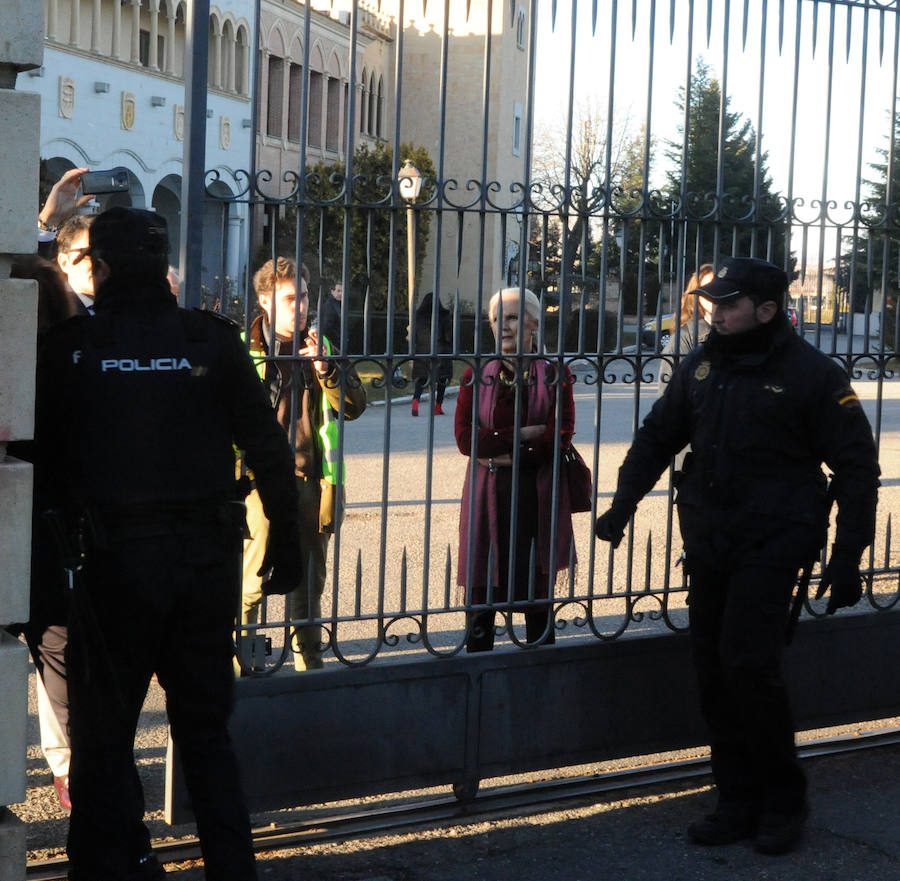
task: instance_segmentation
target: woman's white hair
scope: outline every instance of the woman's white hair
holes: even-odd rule
[[[528,289],[521,290],[517,287],[509,287],[497,291],[491,298],[489,302],[488,314],[491,322],[495,321],[501,299],[518,301],[521,293],[525,314],[536,323],[540,321],[541,306],[538,297]]]

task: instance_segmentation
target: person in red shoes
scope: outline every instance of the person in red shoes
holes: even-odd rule
[[[447,356],[452,352],[452,321],[450,312],[430,291],[423,298],[415,313],[415,357],[413,362],[412,375],[415,383],[411,408],[412,417],[418,416],[421,396],[426,387],[431,383],[435,415],[444,415],[443,400],[447,384],[453,373],[453,363],[450,357],[433,358],[432,355]],[[436,334],[432,349],[432,320],[437,311]],[[430,382],[434,372],[434,383]]]

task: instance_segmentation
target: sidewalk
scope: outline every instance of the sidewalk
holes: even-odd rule
[[[584,799],[509,818],[495,818],[474,824],[419,828],[403,834],[312,846],[258,856],[259,881],[290,881],[324,879],[331,881],[599,881],[606,878],[626,881],[897,881],[900,871],[900,745],[853,754],[807,760],[812,811],[805,840],[797,851],[782,857],[759,856],[748,842],[710,850],[693,846],[686,840],[685,825],[710,807],[712,799],[708,779],[637,789],[600,798]],[[201,881],[204,876],[200,867],[168,867],[170,881]]]

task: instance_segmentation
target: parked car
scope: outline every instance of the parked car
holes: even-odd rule
[[[787,305],[786,310],[787,314],[791,321],[792,325],[795,329],[798,327],[799,321],[799,314],[797,309],[792,305]]]
[[[659,341],[659,348],[662,349],[668,344],[675,330],[675,313],[670,313],[661,316],[659,322],[654,318],[644,324],[642,329],[641,340],[643,347],[648,348],[655,349],[657,344],[657,336]]]

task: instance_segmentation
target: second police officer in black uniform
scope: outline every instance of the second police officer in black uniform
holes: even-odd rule
[[[39,354],[36,414],[37,472],[47,484],[65,523],[71,567],[84,566],[75,578],[68,658],[72,759],[70,782],[73,804],[68,843],[72,881],[134,881],[166,876],[153,856],[143,818],[144,800],[132,752],[136,723],[153,672],[165,690],[173,739],[180,749],[209,879],[245,881],[255,878],[249,823],[226,725],[233,699],[232,628],[240,593],[240,554],[243,514],[235,492],[233,444],[245,450],[272,527],[267,564],[273,565],[272,592],[288,592],[300,579],[297,499],[291,451],[234,325],[212,314],[179,309],[167,283],[168,245],[165,221],[151,212],[114,207],[97,218],[89,233],[96,292],[96,315],[72,320],[51,331]]]
[[[843,369],[795,334],[783,308],[788,279],[781,269],[761,259],[733,258],[725,261],[712,281],[692,292],[713,302],[712,330],[706,341],[681,361],[665,392],[645,419],[622,465],[611,509],[596,520],[596,536],[617,546],[639,501],[655,484],[673,456],[689,444],[691,450],[677,479],[677,501],[689,586],[690,632],[702,711],[709,730],[718,801],[714,813],[689,825],[689,837],[700,845],[723,844],[752,837],[761,852],[783,853],[799,841],[808,810],[805,777],[796,757],[792,717],[782,672],[782,655],[791,594],[798,570],[814,561],[824,543],[831,495],[838,503],[836,538],[818,595],[831,588],[828,613],[861,599],[860,559],[873,538],[879,469],[870,425]],[[829,494],[823,463],[835,474]]]

